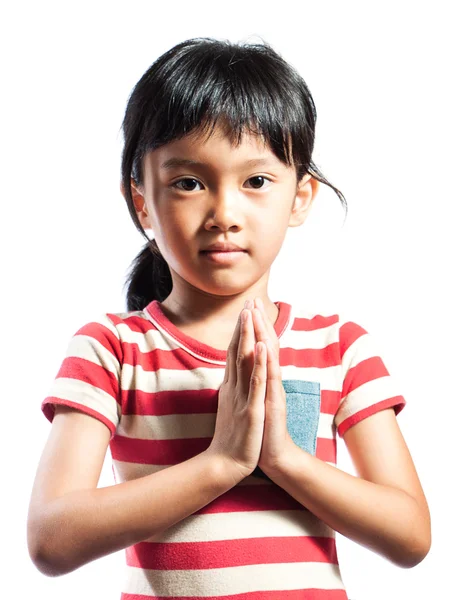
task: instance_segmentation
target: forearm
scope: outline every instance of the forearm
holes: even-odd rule
[[[74,491],[50,502],[39,519],[39,523],[31,526],[40,529],[40,535],[34,533],[33,538],[41,540],[39,549],[31,552],[36,566],[44,573],[51,576],[65,574],[91,561],[145,540],[175,524],[203,507],[238,483],[221,459],[204,452],[184,462],[147,476],[112,486],[95,489]]]
[[[430,535],[425,517],[416,500],[402,490],[381,485],[356,477],[328,464],[297,447],[285,464],[281,466],[279,475],[270,474],[270,478],[310,511],[336,531],[360,544],[367,547],[402,567],[412,567],[423,559],[427,551],[426,541]]]

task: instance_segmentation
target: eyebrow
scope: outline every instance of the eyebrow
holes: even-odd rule
[[[167,160],[161,164],[161,169],[169,170],[175,167],[185,166],[200,167],[211,167],[208,163],[201,162],[188,159],[174,157]],[[271,164],[269,165],[276,164],[274,160],[270,158],[256,158],[245,161],[242,166],[248,167],[266,165]]]

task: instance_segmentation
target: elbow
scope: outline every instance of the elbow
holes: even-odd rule
[[[409,569],[414,567],[421,563],[427,555],[431,547],[420,549],[415,549],[409,550],[405,553],[404,553],[399,557],[395,558],[391,561],[397,566],[405,569]]]
[[[43,574],[49,577],[56,577],[64,574],[67,572],[60,568],[55,560],[45,551],[39,547],[32,547],[29,543],[29,554],[32,561],[36,568]]]
[[[29,520],[27,524],[27,542],[29,555],[36,568],[43,574],[49,577],[57,577],[68,573],[78,568],[71,565],[68,557],[65,556],[63,549],[59,547],[58,540],[59,536],[55,531],[56,527],[49,528],[49,523],[45,524],[44,519],[36,519],[33,521]]]
[[[409,569],[414,567],[421,563],[429,553],[431,546],[431,540],[421,540],[420,544],[411,548],[405,553],[403,555],[397,565],[402,568]]]
[[[413,568],[422,562],[428,554],[431,548],[431,529],[429,521],[427,521],[420,527],[414,529],[413,534],[408,540],[399,553],[393,556],[392,561],[399,567],[407,569]]]

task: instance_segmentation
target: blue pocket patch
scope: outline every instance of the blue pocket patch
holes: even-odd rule
[[[318,382],[299,380],[281,380],[286,394],[287,427],[289,433],[295,444],[314,456],[316,452],[317,434],[319,422],[321,396],[320,391],[320,383]],[[251,475],[263,478],[271,480],[258,466]]]
[[[286,393],[287,421],[287,427],[290,435],[296,445],[314,456],[316,452],[317,432],[319,423],[320,405],[320,383],[318,382],[299,380],[282,380],[283,386]]]

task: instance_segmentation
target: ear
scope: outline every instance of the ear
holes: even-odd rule
[[[296,227],[302,224],[306,219],[319,189],[319,181],[313,178],[310,174],[306,174],[299,182],[294,202],[290,216],[289,227]]]
[[[131,193],[136,213],[141,224],[144,229],[153,229],[150,216],[148,212],[147,206],[142,187],[135,182],[133,178],[131,178]],[[120,188],[122,194],[126,200],[125,189],[121,181]]]

